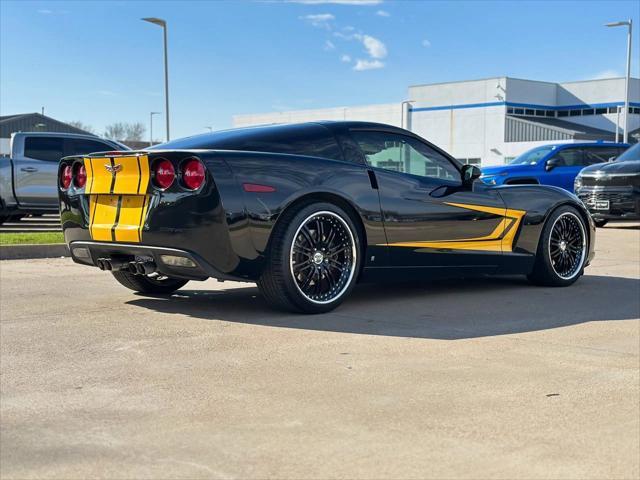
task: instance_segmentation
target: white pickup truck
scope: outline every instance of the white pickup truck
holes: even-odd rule
[[[11,134],[11,157],[0,157],[0,224],[10,219],[18,219],[27,214],[37,215],[59,211],[57,188],[59,161],[62,157],[96,152],[118,150],[129,150],[129,148],[115,141],[88,135],[60,133],[21,133]]]

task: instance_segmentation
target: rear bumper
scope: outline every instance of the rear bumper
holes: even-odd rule
[[[140,261],[152,261],[156,266],[155,271],[160,274],[172,277],[193,280],[204,280],[211,277],[220,280],[247,281],[247,279],[231,275],[221,272],[199,255],[190,251],[179,249],[138,244],[107,243],[90,241],[74,241],[69,244],[70,255],[76,263],[97,267],[97,260],[104,258],[125,262]],[[167,264],[163,258],[167,256],[180,257],[190,260],[195,266],[187,267]]]

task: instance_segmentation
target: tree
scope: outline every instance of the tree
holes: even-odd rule
[[[146,127],[141,122],[131,123],[117,122],[110,125],[105,128],[105,137],[116,140],[121,141],[125,140],[138,141],[142,140],[146,130]]]
[[[131,140],[138,141],[142,140],[146,130],[146,127],[140,122],[130,124],[126,124],[125,131],[125,140]]]
[[[93,134],[96,132],[95,131],[92,126],[91,126],[80,121],[72,121],[68,122],[68,124],[74,127],[82,130],[89,133]]]
[[[122,122],[118,122],[113,124],[106,126],[104,136],[107,138],[115,140],[123,140],[125,137],[125,126]]]

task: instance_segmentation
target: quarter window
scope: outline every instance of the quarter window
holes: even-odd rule
[[[352,132],[352,136],[364,154],[369,165],[373,167],[425,177],[435,178],[443,180],[459,182],[460,178],[459,172],[452,162],[443,155],[425,144],[411,137],[380,132]]]

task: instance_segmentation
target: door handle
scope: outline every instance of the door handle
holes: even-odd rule
[[[23,172],[27,172],[30,173],[37,172],[38,170],[37,168],[33,167],[25,167],[21,168],[22,173]]]

